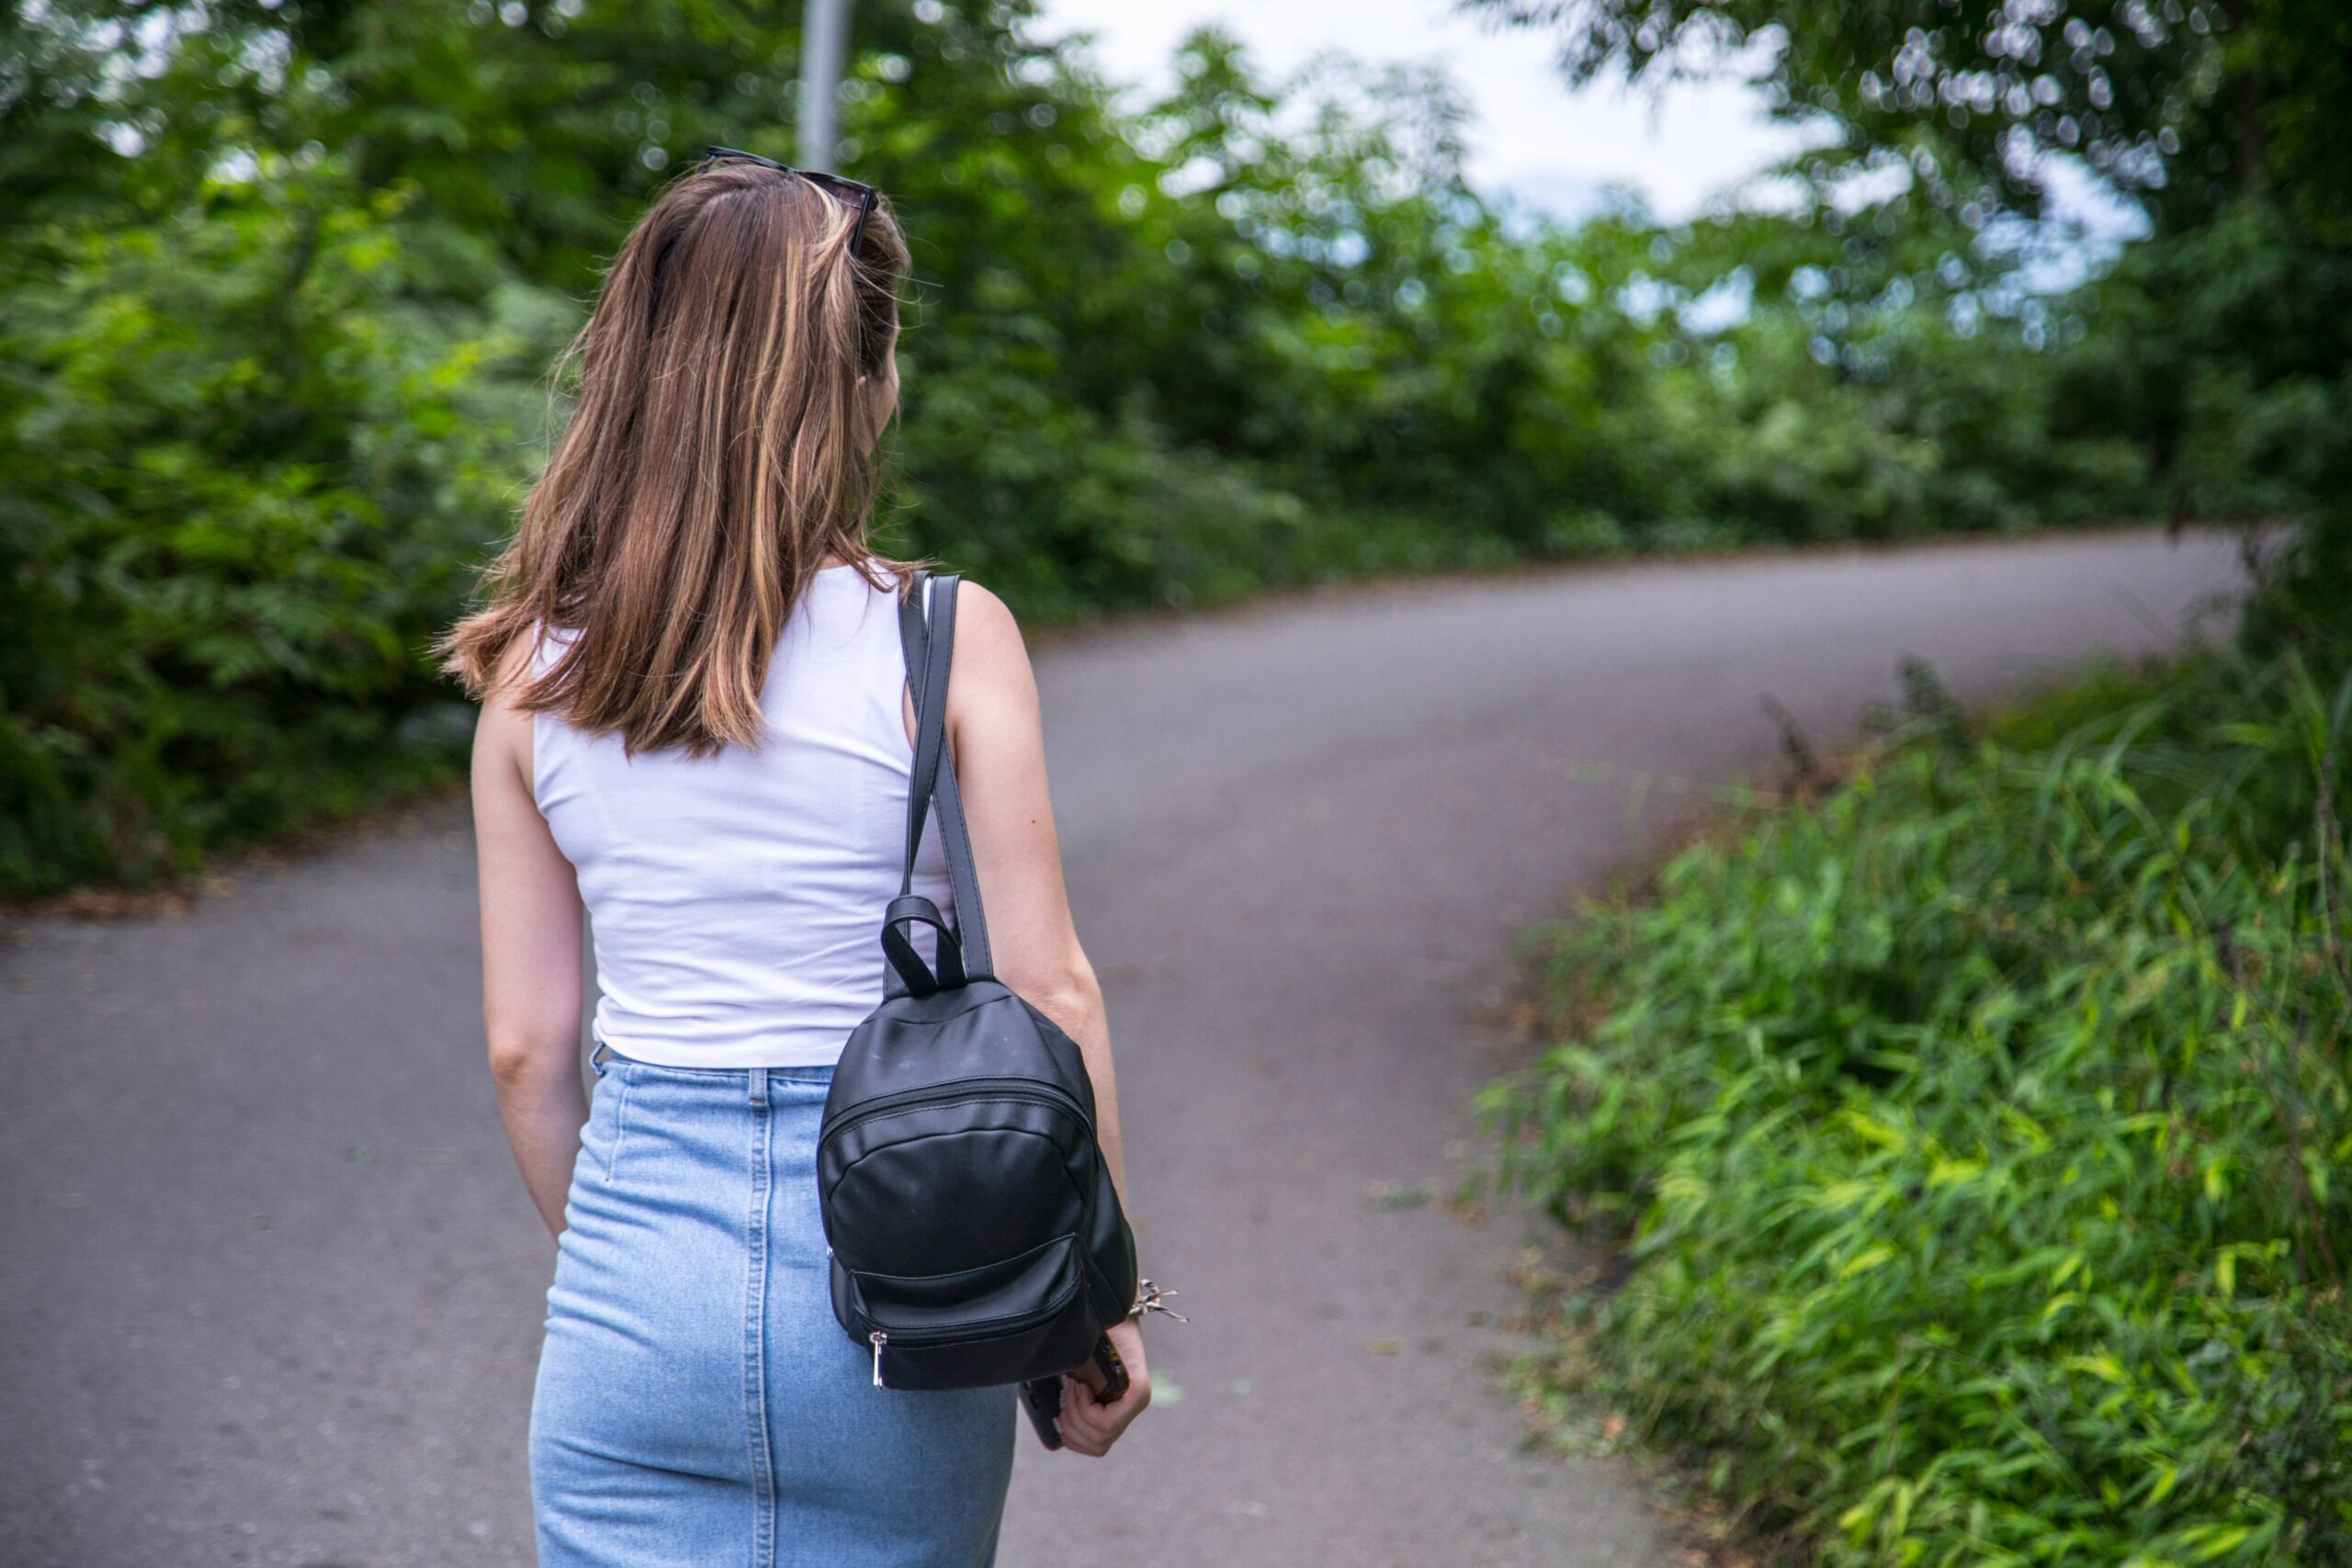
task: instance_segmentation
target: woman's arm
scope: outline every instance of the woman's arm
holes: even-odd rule
[[[1125,1184],[1113,1062],[1102,992],[1079,939],[1069,907],[1047,784],[1035,681],[1015,621],[1000,598],[967,581],[960,586],[947,720],[998,978],[1062,1027],[1080,1047],[1096,1096],[1098,1137],[1124,1200]]]
[[[491,1067],[502,1119],[524,1181],[551,1234],[560,1235],[587,1104],[580,1073],[582,917],[576,879],[537,808],[531,784],[531,720],[494,692],[484,701],[473,752],[472,779],[482,931],[484,1016]]]
[[[998,978],[1059,1024],[1080,1048],[1095,1092],[1098,1140],[1124,1201],[1126,1190],[1114,1071],[1101,987],[1079,940],[1069,910],[1047,785],[1037,691],[1026,651],[1011,613],[997,596],[967,581],[959,589],[947,721]],[[1061,1432],[1069,1450],[1099,1458],[1150,1401],[1149,1376],[1136,1324],[1123,1320],[1110,1333],[1133,1378],[1129,1393],[1116,1404],[1098,1404],[1083,1384],[1066,1379]]]

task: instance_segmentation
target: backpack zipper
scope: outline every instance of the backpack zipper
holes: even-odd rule
[[[971,1100],[993,1100],[1042,1104],[1063,1110],[1075,1118],[1091,1138],[1095,1137],[1092,1121],[1073,1097],[1035,1080],[1008,1078],[971,1078],[897,1092],[869,1100],[854,1115],[824,1130],[820,1136],[828,1140],[873,1119],[926,1102],[948,1102]]]
[[[1069,1282],[1057,1291],[1051,1301],[1040,1308],[985,1325],[993,1331],[980,1337],[992,1338],[1019,1332],[1047,1321],[1068,1309],[1079,1294],[1083,1283],[1082,1272],[1075,1269]],[[872,1326],[866,1336],[873,1349],[873,1387],[886,1387],[882,1375],[882,1351],[892,1339],[888,1330]],[[903,1331],[899,1341],[919,1348],[927,1343],[953,1343],[960,1337],[963,1325],[944,1334],[917,1334],[910,1340]],[[1010,1322],[1010,1328],[997,1325]]]

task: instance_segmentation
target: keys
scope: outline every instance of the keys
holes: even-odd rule
[[[1130,1314],[1131,1319],[1140,1320],[1155,1311],[1181,1322],[1190,1322],[1188,1317],[1165,1304],[1167,1298],[1176,1293],[1174,1290],[1164,1290],[1147,1278],[1139,1280],[1136,1303]]]

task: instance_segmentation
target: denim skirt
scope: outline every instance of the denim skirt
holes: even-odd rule
[[[1016,1405],[1012,1389],[921,1393],[874,1386],[870,1357],[834,1320],[816,1189],[815,1145],[831,1068],[679,1069],[636,1062],[600,1048],[592,1109],[570,1193],[531,1415],[530,1461],[540,1568],[984,1568],[992,1563],[1012,1459]]]

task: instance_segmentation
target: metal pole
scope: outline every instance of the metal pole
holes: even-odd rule
[[[849,0],[806,0],[802,40],[802,67],[798,109],[798,164],[805,168],[833,170],[837,152],[837,97],[847,38]]]

